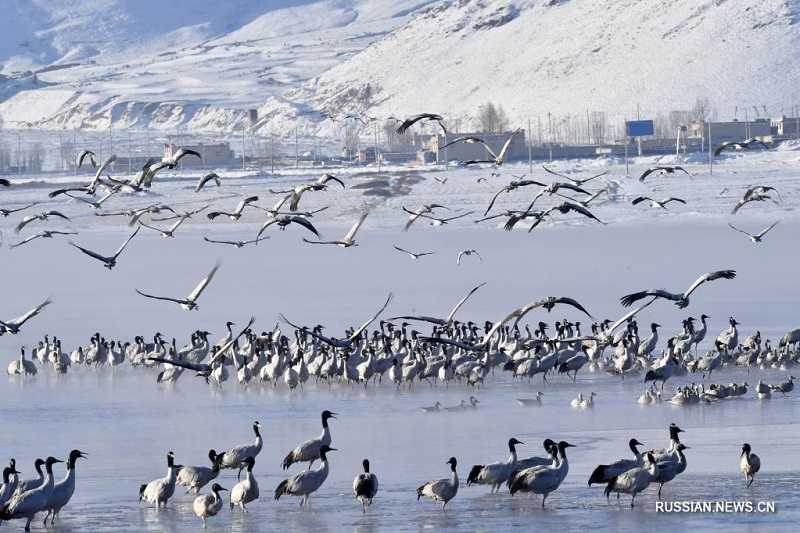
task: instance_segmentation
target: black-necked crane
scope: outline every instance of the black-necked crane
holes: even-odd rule
[[[474,484],[484,484],[491,485],[491,492],[499,491],[500,486],[507,481],[512,472],[517,468],[517,458],[516,445],[524,443],[512,437],[508,442],[508,446],[510,454],[508,460],[504,462],[499,461],[483,465],[474,465],[469,474],[467,480],[467,485]]]
[[[307,505],[310,495],[317,491],[325,481],[329,474],[329,462],[327,456],[328,452],[337,450],[327,445],[322,445],[319,450],[320,467],[315,470],[307,470],[297,473],[282,481],[277,487],[274,494],[275,500],[278,500],[281,496],[285,494],[302,497],[300,504],[302,506]]]
[[[376,475],[370,471],[370,463],[367,458],[362,461],[363,472],[359,474],[354,478],[353,485],[353,490],[356,497],[360,502],[362,506],[362,511],[366,513],[366,507],[371,505],[373,499],[378,491],[379,485],[378,479]]]
[[[180,160],[184,157],[188,155],[192,155],[202,160],[202,154],[194,150],[181,147],[175,152],[168,156],[162,157],[161,163],[170,169],[174,169],[178,165]]]
[[[745,479],[746,487],[749,487],[752,483],[754,479],[754,475],[760,470],[761,464],[761,460],[757,455],[753,453],[750,444],[744,443],[742,446],[742,451],[741,456],[740,467]]]
[[[736,227],[729,223],[728,224],[731,228],[747,236],[752,243],[760,243],[765,235],[769,231],[781,221],[779,220],[766,227],[756,234],[752,234],[745,231]]]
[[[67,473],[65,477],[54,485],[50,496],[43,510],[48,512],[44,520],[45,525],[49,516],[52,526],[55,519],[59,514],[60,510],[69,502],[73,495],[76,487],[76,462],[78,458],[86,458],[87,454],[74,448],[70,453],[66,463]]]
[[[320,451],[323,446],[330,446],[332,443],[332,438],[328,422],[331,418],[336,418],[336,414],[328,410],[324,410],[321,415],[322,425],[322,432],[318,437],[306,440],[298,445],[289,452],[283,460],[282,467],[285,471],[293,464],[299,462],[309,462],[309,469],[316,460],[321,458]]]
[[[17,334],[24,323],[40,313],[43,309],[53,302],[53,298],[47,298],[46,300],[34,308],[22,315],[5,321],[0,320],[0,336],[6,333]]]
[[[639,178],[639,182],[643,182],[647,176],[655,172],[663,174],[674,174],[678,171],[684,172],[688,176],[692,179],[692,175],[681,166],[655,166],[649,168],[645,170]]]
[[[14,233],[18,233],[26,226],[30,223],[37,220],[49,220],[50,217],[56,217],[61,218],[65,220],[71,220],[67,216],[55,210],[49,210],[41,213],[30,215],[25,216],[20,222],[14,229]]]
[[[737,150],[741,150],[748,149],[751,145],[756,144],[760,144],[763,148],[768,150],[769,146],[762,141],[754,137],[741,141],[727,141],[723,142],[718,146],[714,152],[715,157],[719,156],[723,151],[729,148],[733,148]]]
[[[682,204],[686,204],[686,201],[680,198],[675,197],[671,196],[665,198],[661,200],[657,200],[647,196],[638,196],[632,201],[632,205],[637,205],[642,202],[649,201],[650,203],[650,207],[655,208],[667,209],[666,204],[673,202],[677,202]]]
[[[445,463],[450,465],[451,474],[449,478],[436,479],[428,482],[418,487],[416,491],[418,500],[423,496],[438,502],[442,501],[442,510],[444,510],[448,502],[452,500],[457,494],[459,486],[459,479],[456,471],[457,461],[455,457],[452,457]]]
[[[565,441],[560,441],[557,446],[560,457],[559,465],[553,465],[529,468],[518,473],[513,483],[510,487],[510,492],[512,496],[517,492],[530,492],[543,495],[542,508],[544,508],[547,496],[558,488],[564,480],[569,470],[569,465],[566,453],[566,448],[575,446]]]
[[[238,469],[238,474],[237,478],[240,478],[242,470],[248,465],[247,458],[254,458],[261,452],[263,445],[263,439],[260,433],[261,424],[256,420],[252,426],[253,431],[255,435],[255,441],[251,444],[244,444],[233,447],[222,454],[218,461],[220,468],[231,469]]]
[[[149,503],[153,503],[158,507],[162,505],[166,505],[169,499],[173,496],[175,488],[177,474],[174,462],[174,454],[170,451],[167,455],[167,475],[161,478],[158,478],[146,484],[141,485],[139,491],[139,500]]]
[[[637,446],[643,446],[636,438],[631,438],[628,444],[631,451],[634,455],[634,459],[621,459],[608,464],[602,464],[597,466],[590,476],[588,481],[588,485],[606,483],[615,477],[630,469],[642,466],[642,454],[638,451]]]
[[[214,483],[211,488],[211,493],[197,496],[193,503],[193,509],[195,513],[203,522],[204,529],[206,526],[206,521],[208,517],[216,516],[223,506],[223,501],[220,495],[220,491],[228,491],[217,483]]]
[[[779,205],[779,201],[773,199],[769,194],[770,191],[774,191],[780,201],[780,195],[778,191],[775,187],[760,185],[753,185],[755,186],[748,187],[740,200],[736,203],[731,212],[731,214],[735,214],[745,205],[752,202],[759,202],[769,200]]]
[[[734,279],[736,276],[736,270],[721,270],[711,272],[703,275],[693,282],[685,292],[681,293],[672,293],[663,289],[652,289],[629,294],[620,298],[622,305],[628,307],[638,300],[651,296],[674,301],[677,306],[682,309],[689,305],[689,297],[699,286],[708,281],[713,281],[719,279]]]
[[[225,216],[232,220],[238,220],[242,215],[244,208],[260,199],[257,195],[246,197],[239,201],[232,212],[218,211],[214,211],[206,214],[208,219],[213,220],[220,216]]]
[[[211,172],[205,174],[199,178],[194,190],[195,192],[199,192],[208,182],[213,180],[218,188],[221,184],[221,179],[219,175],[215,172]]]
[[[115,267],[119,256],[128,244],[136,235],[141,228],[137,228],[120,246],[112,256],[105,256],[77,245],[70,240],[69,244],[80,250],[85,254],[102,262],[107,269],[111,270]]]
[[[636,495],[648,488],[651,483],[656,476],[657,468],[657,464],[652,452],[646,452],[646,461],[642,466],[628,470],[611,479],[604,490],[604,493],[608,498],[611,492],[631,494],[631,506],[633,508]]]
[[[521,132],[523,131],[522,128],[517,128],[505,142],[498,153],[495,153],[488,145],[488,144],[479,139],[478,139],[484,146],[487,151],[490,155],[492,159],[476,159],[464,161],[462,165],[466,166],[479,163],[490,163],[499,166],[503,164],[509,149],[513,142],[515,137]]]
[[[148,298],[169,301],[177,303],[185,310],[197,310],[199,307],[196,301],[213,278],[221,264],[221,260],[217,260],[211,271],[194,289],[187,297],[183,299],[161,296],[147,294],[135,289],[137,293]]]
[[[434,113],[419,113],[421,114],[414,115],[405,119],[396,130],[398,134],[403,134],[411,126],[417,122],[424,120],[427,121],[433,121],[438,123],[444,133],[447,134],[446,128],[444,124],[444,120],[442,116]]]
[[[450,210],[448,207],[434,203],[424,204],[417,208],[416,210],[412,211],[403,206],[402,209],[407,213],[409,213],[409,217],[402,230],[407,232],[411,225],[424,214],[432,214],[434,210],[439,208],[443,209]]]
[[[343,238],[337,241],[313,241],[303,238],[302,241],[313,244],[331,244],[346,248],[347,247],[356,246],[355,237],[356,234],[364,222],[370,211],[364,211],[360,217]]]
[[[45,478],[42,484],[36,488],[22,493],[18,496],[12,498],[0,511],[0,520],[7,520],[24,518],[27,519],[25,527],[25,531],[30,531],[30,525],[35,515],[44,510],[52,493],[54,485],[52,465],[62,461],[50,456],[45,462],[46,474]]]

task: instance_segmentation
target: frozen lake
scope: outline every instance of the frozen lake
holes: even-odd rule
[[[53,455],[64,460],[73,447],[90,454],[77,464],[77,489],[55,529],[82,531],[185,531],[202,525],[191,509],[194,498],[178,487],[174,498],[160,511],[138,502],[138,486],[165,474],[165,452],[174,450],[177,464],[205,464],[207,452],[253,441],[252,422],[261,421],[264,447],[253,469],[262,493],[246,515],[226,509],[209,521],[209,528],[242,531],[275,528],[298,530],[528,530],[534,525],[568,531],[638,529],[760,530],[797,521],[800,510],[792,491],[797,486],[800,439],[796,395],[759,401],[752,389],[760,378],[767,384],[785,381],[792,369],[725,367],[704,383],[750,383],[746,396],[706,405],[636,404],[644,389],[643,374],[624,379],[584,368],[574,382],[564,376],[520,381],[498,368],[482,388],[454,383],[447,388],[420,382],[399,391],[386,379],[378,386],[314,383],[296,391],[255,382],[245,389],[233,378],[218,389],[187,373],[173,386],[156,383],[156,371],[125,365],[118,368],[73,368],[64,376],[42,367],[35,378],[8,377],[0,392],[7,424],[0,441],[7,458],[15,457],[23,478],[33,477],[34,458]],[[26,211],[1,220],[0,275],[5,279],[0,319],[16,317],[51,296],[55,301],[14,335],[0,336],[3,361],[11,362],[24,344],[30,350],[46,335],[59,337],[68,353],[98,331],[107,339],[125,342],[140,334],[149,341],[157,331],[182,347],[195,329],[209,330],[213,342],[224,337],[226,320],[243,325],[254,314],[256,332],[272,330],[280,313],[299,325],[325,324],[325,334],[335,336],[366,321],[393,291],[395,297],[380,318],[407,315],[445,316],[470,289],[486,281],[457,313],[457,320],[494,321],[526,303],[549,295],[574,297],[596,317],[614,320],[626,313],[618,298],[642,289],[684,290],[697,276],[713,270],[735,269],[738,277],[701,285],[685,311],[659,300],[637,316],[643,337],[652,321],[662,325],[659,353],[688,316],[710,315],[708,336],[698,349],[703,355],[733,316],[740,324],[740,340],[758,331],[775,345],[785,331],[798,326],[795,239],[798,232],[796,166],[799,155],[794,149],[723,158],[710,177],[701,162],[675,160],[695,177],[651,176],[642,184],[635,177],[655,160],[637,160],[626,178],[624,164],[587,161],[555,167],[583,176],[610,171],[585,187],[611,190],[591,211],[607,225],[574,215],[561,215],[528,233],[525,226],[505,233],[499,220],[475,224],[495,193],[528,166],[504,166],[499,177],[484,169],[341,172],[347,187],[303,194],[300,210],[331,206],[311,219],[326,239],[340,239],[367,205],[371,211],[352,248],[308,245],[311,234],[294,223],[282,232],[271,226],[266,241],[239,249],[202,239],[254,239],[265,213],[251,209],[237,222],[194,215],[168,240],[143,227],[111,271],[68,245],[67,241],[110,255],[132,231],[120,217],[97,217],[82,202],[46,194],[75,178],[41,178],[0,191],[0,207],[9,208],[40,200],[30,213],[56,208],[71,219],[31,223],[18,236],[12,231]],[[672,421],[684,429],[688,470],[663,488],[663,501],[775,503],[776,513],[657,513],[654,487],[639,496],[632,511],[629,495],[607,503],[599,486],[585,486],[594,466],[628,456],[627,441],[635,437],[648,448],[665,448]],[[268,192],[318,178],[319,173],[266,177],[223,173],[223,185],[193,193],[196,178],[184,173],[157,180],[151,193],[114,197],[100,210],[110,212],[160,201],[177,209],[231,210],[243,195],[259,194],[259,204],[270,208],[280,196]],[[505,459],[510,437],[520,439],[519,456],[543,455],[542,439],[569,440],[570,473],[542,510],[540,496],[489,494],[488,486],[465,486],[470,466]],[[297,498],[272,499],[273,490],[286,475],[279,462],[294,445],[320,433],[319,413],[326,408],[335,412],[330,477],[303,510]],[[448,476],[447,458],[456,456],[462,486],[444,513],[434,501],[416,501],[415,488],[430,479]],[[435,228],[421,220],[403,233],[408,210],[433,201],[472,215]],[[219,258],[223,264],[192,312],[139,296],[134,290],[184,298]],[[371,509],[364,515],[350,488],[366,457],[382,485]],[[732,216],[728,213],[747,187],[759,183],[778,188],[783,203],[757,202]],[[570,307],[559,306],[549,314],[541,308],[528,314],[520,325],[580,319],[585,333],[591,320]],[[764,464],[747,490],[738,465],[742,442],[749,442]],[[681,196],[688,202],[665,211],[630,204],[640,194]],[[536,190],[501,193],[493,210],[524,209]],[[480,401],[477,409],[455,413],[422,413],[422,405],[455,405],[474,394]],[[755,231],[781,220],[759,246],[729,228],[727,222]],[[43,228],[79,232],[8,247]],[[668,380],[665,397],[680,386],[703,381],[699,373]],[[570,399],[597,391],[593,409],[572,409]],[[520,407],[515,400],[544,391],[542,406]],[[437,253],[414,261],[394,247]],[[225,470],[216,481],[231,489],[237,476]],[[527,177],[548,182],[553,178],[537,168]],[[477,249],[482,257],[468,256],[456,265],[458,252]],[[415,322],[418,332],[430,334],[430,324]],[[381,177],[389,186],[363,187]],[[391,197],[363,192],[393,190]],[[562,201],[544,196],[543,207]],[[64,475],[63,465],[56,465],[56,480]]]

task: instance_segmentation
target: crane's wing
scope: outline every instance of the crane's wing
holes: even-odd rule
[[[729,227],[747,236],[752,238],[754,236],[747,232],[732,225],[733,224],[728,223]]]
[[[356,330],[353,333],[347,340],[351,342],[357,338],[379,315],[383,312],[393,298],[393,293],[390,292],[387,299],[383,305],[372,317]]]
[[[321,238],[321,234],[317,230],[308,220],[302,217],[298,216],[291,216],[291,222],[297,223],[301,225],[313,233],[319,238]]]
[[[475,287],[465,296],[459,301],[449,314],[445,318],[445,322],[448,323],[452,322],[453,318],[455,314],[471,295],[477,291],[480,288],[486,284],[486,282],[483,282]]]
[[[730,141],[725,141],[718,146],[714,152],[715,157],[720,155],[722,151],[726,149],[729,146],[735,144],[734,142]]]
[[[345,236],[343,240],[346,241],[351,241],[354,239],[355,235],[361,226],[368,215],[370,211],[365,211],[361,216],[359,220],[354,224]]]
[[[722,278],[725,279],[734,279],[736,276],[736,270],[721,270],[719,271],[714,271],[706,274],[698,278],[686,291],[682,297],[686,298],[698,287],[706,281],[711,281]]]
[[[647,169],[646,169],[639,178],[639,182],[644,182],[645,178],[650,174],[656,171],[661,169],[657,167],[652,167]]]
[[[40,217],[37,215],[29,215],[24,217],[20,222],[14,229],[14,233],[18,234],[26,225]]]
[[[135,289],[136,292],[141,295],[148,298],[169,301],[174,302],[179,304],[184,303],[184,301],[179,299],[169,297],[159,296],[147,294],[142,292],[137,289]]]
[[[504,144],[500,152],[496,157],[496,163],[501,164],[508,150],[514,139],[523,129],[519,128],[514,131]]]
[[[93,185],[100,181],[102,175],[106,170],[109,167],[115,162],[117,158],[116,154],[111,154],[103,163],[97,170],[93,180]]]
[[[345,189],[345,185],[342,180],[329,173],[325,173],[314,183],[321,185],[327,184],[328,181],[335,181],[339,183]]]
[[[652,289],[629,294],[620,298],[621,304],[625,307],[629,307],[635,302],[648,296],[653,296],[657,298],[662,298],[674,301],[678,301],[684,297],[684,295],[671,293],[663,289]]]
[[[756,236],[761,237],[762,237],[776,225],[780,222],[780,219],[769,226],[765,228]]]
[[[506,192],[510,190],[508,185],[502,188],[494,195],[487,208],[485,211],[484,216],[486,216],[493,206],[496,200],[501,193]]]
[[[115,258],[117,258],[125,248],[128,244],[136,235],[139,231],[141,227],[137,227],[135,231],[127,238],[117,250],[113,256]]]
[[[95,252],[82,247],[76,244],[70,240],[68,243],[73,246],[80,250],[87,255],[101,261],[105,263],[109,261],[109,258],[103,256]]]
[[[217,260],[215,264],[208,275],[198,284],[192,292],[187,298],[189,301],[195,302],[202,292],[210,282],[213,278],[221,264],[221,260]]]
[[[649,301],[641,306],[627,313],[611,325],[607,330],[609,335],[617,328],[635,315],[642,310],[647,307],[655,301],[658,297],[655,297]]]
[[[5,322],[5,324],[10,325],[20,326],[28,320],[33,317],[40,313],[45,307],[52,303],[53,299],[50,297],[45,300],[45,301],[26,313],[20,316]]]

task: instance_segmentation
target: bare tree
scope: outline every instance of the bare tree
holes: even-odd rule
[[[508,119],[504,111],[501,106],[495,106],[493,103],[489,102],[479,108],[478,118],[482,131],[498,133],[505,131],[508,123]]]
[[[694,121],[699,122],[705,122],[710,119],[711,113],[711,109],[709,99],[708,97],[697,97],[694,108],[692,110],[692,117]]]
[[[598,111],[592,111],[589,116],[589,125],[590,143],[598,144],[602,144],[605,138],[606,130],[606,117],[604,112]]]

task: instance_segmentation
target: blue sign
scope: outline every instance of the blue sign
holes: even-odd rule
[[[635,121],[626,121],[627,136],[639,136],[654,135],[654,124],[653,120],[639,120]]]

